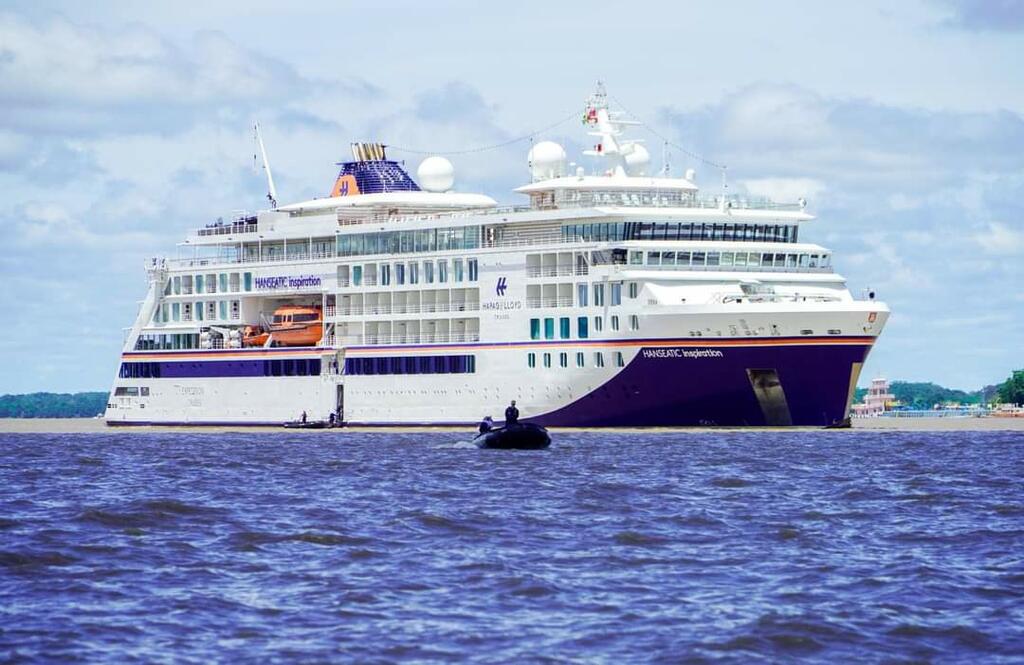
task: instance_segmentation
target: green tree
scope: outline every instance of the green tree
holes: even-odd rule
[[[1017,370],[1012,372],[1011,376],[1005,382],[1000,385],[997,393],[1000,402],[1012,404],[1024,404],[1024,370]]]

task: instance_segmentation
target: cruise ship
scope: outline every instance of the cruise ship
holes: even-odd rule
[[[699,192],[693,170],[674,178],[666,168],[654,174],[643,142],[626,137],[634,122],[611,108],[602,87],[588,99],[581,118],[592,148],[583,153],[600,166],[590,171],[569,161],[562,145],[546,140],[531,145],[518,205],[502,206],[486,195],[455,192],[453,164],[442,156],[429,156],[418,165],[415,179],[377,143],[356,143],[326,197],[279,206],[264,151],[271,207],[189,232],[175,257],[147,261],[148,290],[126,338],[104,418],[109,425],[277,425],[300,417],[362,426],[474,424],[516,400],[522,420],[562,427],[706,426],[842,426],[847,420],[861,367],[887,320],[889,308],[871,295],[855,299],[826,247],[802,241],[812,217],[803,200],[788,203]]]

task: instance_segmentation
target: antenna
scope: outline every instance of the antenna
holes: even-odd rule
[[[268,182],[268,192],[267,197],[273,208],[277,208],[277,195],[269,163],[263,141],[261,135],[258,121],[254,123],[254,135],[262,157],[264,170],[265,170]]]

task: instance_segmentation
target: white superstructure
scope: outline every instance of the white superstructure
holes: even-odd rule
[[[431,156],[418,167],[417,183],[376,144],[355,144],[328,197],[279,206],[270,180],[272,209],[193,231],[183,244],[187,258],[153,260],[148,267],[149,290],[126,340],[106,415],[107,423],[276,424],[306,412],[312,420],[335,414],[349,424],[467,424],[500,412],[515,398],[523,418],[551,425],[582,426],[724,424],[831,425],[845,420],[861,366],[889,313],[883,302],[854,300],[825,247],[800,241],[801,227],[812,219],[804,205],[700,195],[691,172],[686,179],[649,174],[649,156],[641,144],[623,137],[628,122],[611,113],[601,90],[589,100],[584,120],[597,142],[589,154],[603,158],[600,173],[569,167],[562,146],[546,141],[534,145],[528,158],[532,181],[516,190],[529,204],[505,208],[483,195],[453,192],[454,170],[449,160]]]

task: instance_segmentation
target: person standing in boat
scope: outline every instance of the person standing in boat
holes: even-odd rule
[[[304,410],[301,415],[301,422],[302,424],[306,424],[307,420],[307,414],[305,410]]]
[[[510,406],[505,409],[505,427],[516,425],[518,425],[519,411],[516,407],[516,401],[512,399]]]

